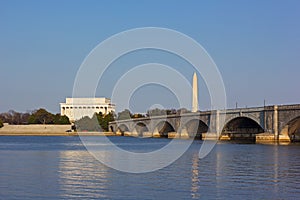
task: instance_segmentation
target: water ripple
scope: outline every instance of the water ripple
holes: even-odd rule
[[[109,168],[100,163],[86,151],[77,137],[35,137],[27,138],[5,137],[0,142],[0,199],[114,199],[249,199],[297,199],[300,195],[300,162],[299,145],[280,146],[276,145],[244,145],[224,143],[216,145],[216,148],[205,158],[199,161],[198,152],[202,142],[197,141],[191,147],[181,158],[169,166],[158,171],[144,174],[133,174],[123,173]],[[142,140],[134,138],[116,138],[111,139],[120,146],[133,151],[148,151],[166,145],[168,140],[153,139],[149,140]]]

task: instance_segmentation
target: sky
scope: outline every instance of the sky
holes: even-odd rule
[[[240,1],[236,0],[224,1],[114,1],[78,0],[42,1],[0,0],[0,112],[5,112],[11,109],[21,112],[31,111],[41,107],[55,113],[59,111],[59,103],[72,96],[74,81],[79,68],[89,53],[101,42],[113,35],[133,28],[152,27],[160,27],[176,30],[192,38],[204,47],[216,64],[222,76],[226,91],[228,109],[235,107],[237,102],[239,107],[262,106],[265,99],[267,105],[300,103],[299,81],[300,67],[300,1],[278,1],[274,0],[266,1]],[[169,64],[191,81],[193,73],[193,67],[172,55],[150,50],[130,54],[114,63],[104,81],[100,81],[96,95],[110,97],[112,88],[121,75],[137,64],[152,62],[160,62]],[[134,112],[142,112],[154,105],[161,105],[166,108],[175,108],[179,106],[174,94],[166,88],[155,84],[145,86],[138,89],[132,94],[130,101],[130,108]],[[207,88],[204,81],[199,76],[199,106],[201,110],[207,110],[211,107]]]

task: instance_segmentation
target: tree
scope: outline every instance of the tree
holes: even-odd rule
[[[186,113],[191,113],[191,111],[185,108],[181,108],[177,110],[177,114],[180,114],[178,115]]]
[[[108,131],[109,129],[109,122],[115,121],[114,120],[115,117],[113,112],[111,112],[106,115],[102,115],[102,113],[96,114],[100,127],[104,130],[102,131]]]
[[[132,114],[131,113],[128,109],[125,109],[125,110],[118,113],[118,120],[122,120],[131,119]]]
[[[37,110],[32,113],[28,120],[28,123],[31,124],[53,124],[54,122],[54,115],[45,110],[46,109],[41,108]]]
[[[98,132],[102,131],[100,127],[98,122],[97,117],[95,114],[92,118],[90,118],[87,116],[84,117],[76,121],[75,122],[76,130],[79,131],[93,131]]]
[[[150,110],[147,111],[147,116],[156,116],[167,115],[167,114],[166,110],[161,109],[157,108]]]
[[[29,116],[28,120],[28,124],[36,124],[37,123],[36,118],[33,114]]]
[[[167,109],[166,111],[167,115],[170,115],[177,114],[177,113],[176,109]]]
[[[58,114],[55,115],[42,108],[39,109],[34,111],[30,113],[28,112],[24,113],[20,113],[13,110],[9,110],[8,112],[0,114],[0,119],[1,119],[3,123],[16,124],[16,125],[23,124],[70,124],[69,120],[67,116],[62,116]]]
[[[138,113],[136,113],[132,115],[132,118],[144,118],[145,116],[145,115]]]
[[[95,113],[92,118],[87,117],[87,116],[82,118],[79,120],[75,121],[75,125],[77,130],[80,131],[92,131],[99,132],[108,131],[109,127],[109,122],[114,121],[115,115],[113,112],[107,113],[109,114],[104,115],[100,112],[101,113]]]
[[[156,116],[169,115],[173,115],[179,113],[175,110],[177,109],[164,109],[154,108],[156,109],[148,110],[146,116]]]
[[[20,124],[21,122],[21,113],[19,113],[13,110],[9,110],[8,113],[9,118],[10,116],[10,123],[13,124]]]
[[[66,116],[65,115],[61,116],[60,114],[56,114],[54,117],[53,123],[56,124],[70,124],[69,118]]]
[[[4,127],[3,126],[3,123],[1,119],[0,120],[0,128]]]
[[[13,110],[9,110],[9,111],[5,113],[1,113],[0,116],[0,120],[1,118],[2,122],[12,124],[27,124],[28,120],[28,117],[31,115],[28,113],[20,113]]]

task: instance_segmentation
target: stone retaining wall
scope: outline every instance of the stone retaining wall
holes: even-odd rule
[[[66,131],[71,129],[71,125],[9,125],[5,124],[1,129],[0,127],[0,134],[58,134],[67,133]]]

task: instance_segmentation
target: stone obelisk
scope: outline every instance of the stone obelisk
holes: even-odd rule
[[[196,73],[194,71],[193,78],[192,94],[192,112],[197,112],[198,110],[198,82]]]

